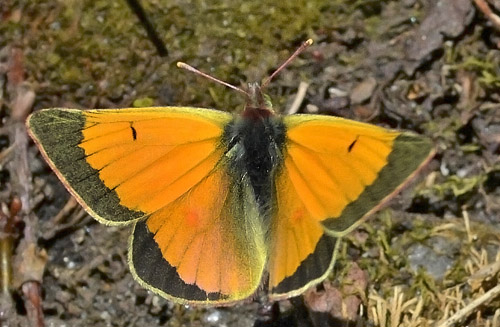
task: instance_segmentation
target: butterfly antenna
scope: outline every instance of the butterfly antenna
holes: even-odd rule
[[[177,62],[177,67],[182,68],[206,78],[212,81],[220,84],[237,91],[244,94],[245,96],[250,97],[250,94],[242,89],[238,87],[218,79],[203,72],[185,63],[181,62]]]
[[[313,41],[312,39],[308,39],[278,68],[261,84],[261,89],[264,89],[277,74],[282,70],[292,61],[314,42]]]

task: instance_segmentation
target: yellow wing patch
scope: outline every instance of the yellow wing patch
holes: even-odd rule
[[[392,142],[401,133],[395,132],[389,132],[384,129],[372,126],[366,129],[365,125],[351,124],[342,125],[323,117],[321,121],[309,121],[289,128],[287,135],[288,139],[284,164],[285,173],[292,182],[293,187],[312,218],[318,221],[339,216],[343,209],[350,203],[357,199],[363,190],[374,182],[379,172],[387,163],[387,158],[392,149]],[[301,116],[285,117],[285,121],[292,121]]]

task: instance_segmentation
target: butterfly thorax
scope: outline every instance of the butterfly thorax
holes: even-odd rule
[[[255,93],[255,102],[248,102],[244,112],[240,117],[237,117],[225,127],[224,138],[228,147],[228,152],[233,156],[232,167],[237,176],[249,178],[252,187],[262,215],[268,211],[272,194],[273,187],[272,183],[274,174],[277,167],[279,167],[282,160],[282,151],[285,140],[285,127],[280,116],[274,115],[272,111],[266,107],[251,107],[254,105],[261,105],[265,102],[259,87],[255,84],[255,91],[261,93]]]

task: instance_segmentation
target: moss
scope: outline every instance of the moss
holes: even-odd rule
[[[133,106],[136,107],[149,107],[154,105],[154,101],[152,98],[148,97],[143,97],[145,98],[139,98],[135,100],[134,99]]]
[[[445,196],[450,194],[456,197],[466,194],[478,187],[486,180],[486,176],[481,174],[476,176],[466,178],[455,175],[449,176],[444,182],[434,185],[430,191],[436,193],[441,199]]]

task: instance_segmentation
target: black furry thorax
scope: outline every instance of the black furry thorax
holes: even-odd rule
[[[276,171],[281,165],[283,156],[282,152],[285,139],[285,126],[280,116],[272,115],[257,115],[249,117],[244,115],[235,118],[226,127],[224,133],[224,142],[227,146],[227,151],[232,153],[233,158],[230,169],[242,178],[248,176],[258,204],[261,210],[266,210],[269,204],[272,195],[274,175]]]

